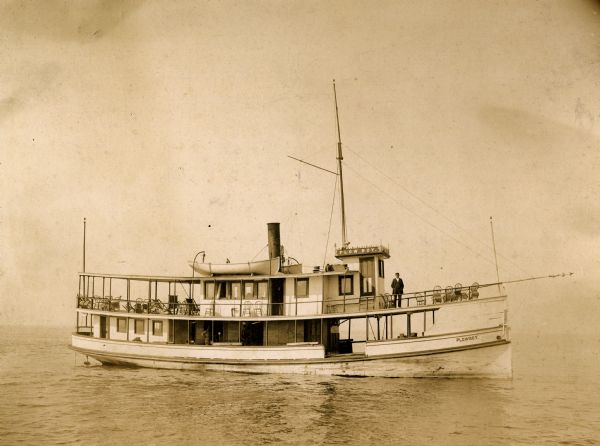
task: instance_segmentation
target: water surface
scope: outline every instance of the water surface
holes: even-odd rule
[[[462,379],[402,379],[315,377],[287,375],[255,375],[209,372],[172,371],[83,365],[84,358],[68,349],[70,329],[0,327],[0,444],[8,444],[127,444],[134,445],[245,444],[371,444],[528,445],[557,444],[590,445],[600,443],[600,376],[598,372],[600,339],[564,337],[539,338],[518,337],[513,344],[514,380]]]

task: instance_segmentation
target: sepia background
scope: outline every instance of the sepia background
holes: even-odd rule
[[[540,335],[574,331],[596,335],[600,302],[600,3],[593,1],[446,1],[219,2],[5,1],[0,3],[0,147],[1,209],[0,232],[0,325],[72,325],[78,272],[82,269],[83,217],[87,218],[87,271],[110,273],[191,275],[187,262],[204,249],[210,262],[245,261],[266,256],[266,222],[279,221],[286,253],[310,266],[333,261],[333,245],[340,242],[339,196],[336,200],[328,239],[335,176],[290,160],[288,154],[335,171],[336,134],[332,79],[336,79],[342,136],[349,240],[355,244],[380,243],[390,246],[387,276],[399,270],[409,291],[476,281],[482,283],[496,281],[489,217],[493,216],[501,280],[570,272],[575,276],[508,286],[513,332]]]

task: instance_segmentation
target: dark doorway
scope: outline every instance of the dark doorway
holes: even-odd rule
[[[107,338],[107,317],[105,316],[100,316],[100,338]]]
[[[241,341],[243,345],[252,345],[261,346],[263,345],[264,327],[264,322],[242,322]]]
[[[188,321],[182,320],[174,320],[174,344],[188,344]]]
[[[271,315],[283,315],[284,289],[284,279],[271,279]]]

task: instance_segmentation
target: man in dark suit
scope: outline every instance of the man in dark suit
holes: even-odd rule
[[[399,273],[395,273],[395,277],[393,280],[391,285],[392,289],[392,293],[394,297],[395,305],[397,308],[401,307],[401,302],[403,293],[404,285],[403,280],[400,278]]]

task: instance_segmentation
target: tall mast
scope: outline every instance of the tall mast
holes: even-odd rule
[[[338,138],[337,151],[338,172],[339,176],[340,184],[341,211],[342,229],[342,246],[344,249],[347,245],[347,240],[345,211],[344,192],[343,184],[342,163],[343,158],[342,153],[342,149],[341,134],[340,129],[338,108],[336,91],[335,80],[333,80],[334,99],[335,103],[336,118]]]

